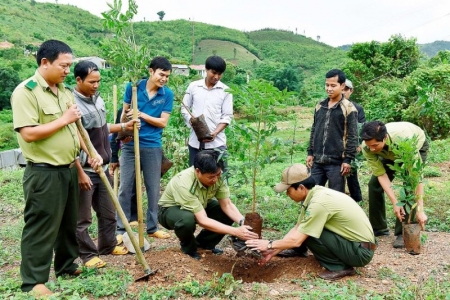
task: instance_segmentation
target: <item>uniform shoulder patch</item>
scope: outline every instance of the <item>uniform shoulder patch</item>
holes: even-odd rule
[[[37,82],[33,81],[35,80],[32,80],[28,81],[26,85],[24,86],[30,90],[32,90],[37,86]]]

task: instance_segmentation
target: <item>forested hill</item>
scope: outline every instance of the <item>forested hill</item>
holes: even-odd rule
[[[306,70],[316,70],[322,64],[330,60],[335,64],[341,63],[345,56],[344,52],[335,48],[306,37],[289,32],[269,29],[251,32],[244,32],[219,26],[184,20],[175,21],[139,22],[135,24],[136,39],[141,43],[149,43],[157,49],[158,54],[165,54],[175,60],[186,63],[200,64],[204,62],[204,58],[214,53],[221,55],[239,65],[248,66],[260,61],[275,62],[292,64]],[[101,55],[100,44],[102,39],[107,37],[107,33],[102,27],[100,18],[74,6],[70,5],[47,3],[41,3],[25,0],[1,0],[0,5],[0,41],[8,41],[21,48],[37,46],[43,41],[52,38],[63,40],[71,46],[77,56]],[[215,40],[230,42],[229,45],[222,44],[214,46]]]

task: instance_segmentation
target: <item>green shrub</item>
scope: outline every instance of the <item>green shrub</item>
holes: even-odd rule
[[[411,103],[404,113],[403,120],[411,122],[416,124],[424,129],[432,139],[446,138],[450,130],[450,108],[449,104],[450,88],[448,84],[450,80],[450,65],[441,65],[431,68],[422,68],[415,71],[407,79],[405,83],[407,87],[408,95]]]
[[[402,80],[397,78],[391,78],[389,79],[382,79],[370,86],[368,88],[362,95],[360,100],[365,110],[367,121],[376,120],[380,120],[387,122],[402,121],[402,112],[407,106],[407,101],[405,97],[406,90],[405,89]]]
[[[17,141],[16,134],[13,128],[13,124],[11,123],[4,123],[0,122],[1,123],[0,128],[0,151],[2,151],[14,149],[19,148],[18,142]]]

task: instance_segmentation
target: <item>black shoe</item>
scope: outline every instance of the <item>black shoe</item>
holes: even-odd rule
[[[376,237],[381,236],[389,236],[389,233],[390,235],[389,229],[384,229],[382,230],[374,230],[374,234]]]
[[[238,238],[234,236],[228,236],[227,238],[229,241],[233,249],[238,253],[243,253],[247,248],[245,241],[241,240]]]
[[[289,257],[308,257],[308,255],[307,251],[305,252],[300,252],[293,249],[285,249],[276,255],[276,256],[288,258]]]
[[[347,276],[352,276],[356,274],[356,272],[353,267],[348,269],[337,271],[331,271],[327,270],[319,274],[319,277],[326,280],[331,280],[331,281],[340,279]]]
[[[404,240],[402,235],[398,235],[396,238],[396,239],[393,243],[393,247],[396,248],[402,248],[406,247],[404,245]]]
[[[223,250],[223,249],[216,247],[212,249],[211,248],[211,252],[216,255],[222,255],[224,251]]]
[[[199,247],[206,250],[210,250],[213,254],[218,255],[222,255],[224,251],[221,248],[217,247],[211,248],[205,247],[201,247],[201,246]]]
[[[191,257],[196,260],[200,260],[201,258],[200,254],[196,251],[192,253],[184,253],[190,256]]]

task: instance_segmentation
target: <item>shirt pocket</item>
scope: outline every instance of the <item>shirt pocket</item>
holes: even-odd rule
[[[42,107],[42,113],[43,111],[42,118],[42,123],[44,124],[49,123],[53,121],[58,119],[62,114],[61,109],[57,106],[45,106],[47,107]]]

